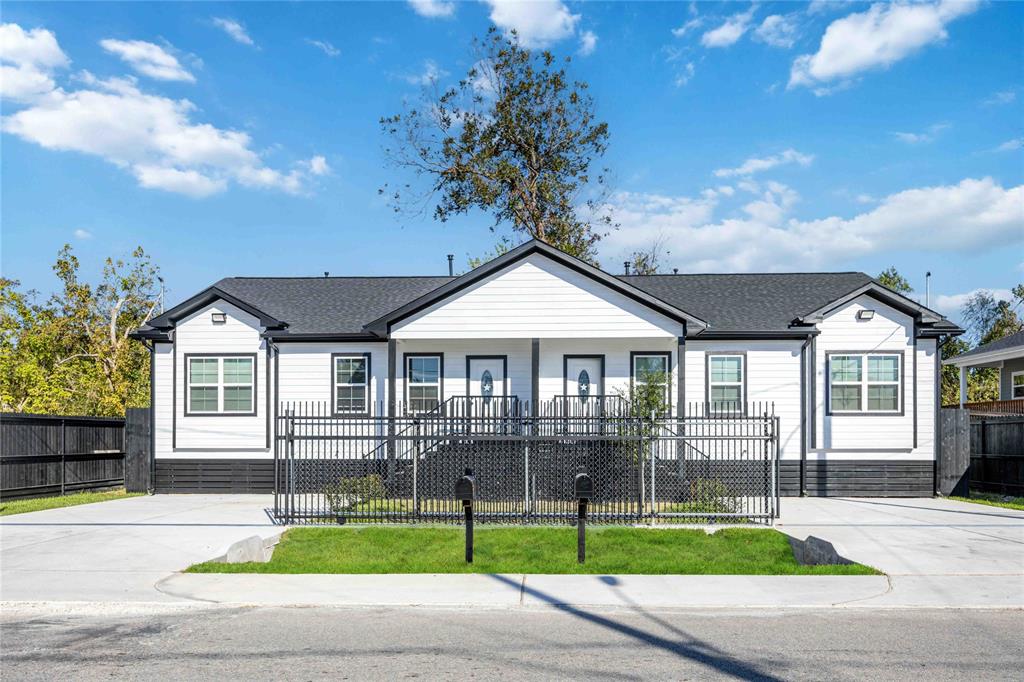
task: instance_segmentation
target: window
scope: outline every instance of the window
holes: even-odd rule
[[[745,355],[732,354],[734,355],[712,355],[708,357],[708,399],[711,409],[718,411],[742,412],[744,405],[744,381]]]
[[[441,356],[430,355],[428,356],[407,356],[406,376],[407,380],[407,399],[409,411],[414,413],[431,411],[440,404],[441,388]]]
[[[336,414],[369,414],[369,354],[360,355],[335,355],[333,373],[334,399],[334,409]]]
[[[669,389],[668,384],[670,377],[668,354],[642,354],[638,353],[633,355],[632,375],[634,387],[645,387],[652,382],[657,383],[661,388],[663,405],[667,407],[669,403]]]
[[[1017,399],[1024,398],[1024,371],[1019,372],[1015,372],[1011,374],[1011,399]]]
[[[254,394],[255,380],[254,356],[225,356],[221,357],[207,356],[199,357],[187,356],[186,396],[188,401],[187,414],[255,414]]]
[[[838,354],[829,356],[830,398],[830,413],[898,413],[901,409],[901,370],[902,356],[898,354]]]

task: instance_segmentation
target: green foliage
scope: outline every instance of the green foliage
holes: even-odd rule
[[[508,252],[515,246],[512,241],[506,236],[502,236],[495,245],[493,251],[486,253],[478,257],[469,256],[467,262],[469,269],[474,269]]]
[[[897,270],[895,266],[891,266],[880,273],[876,279],[879,283],[896,292],[905,295],[913,292],[913,289],[908,280],[901,275]]]
[[[690,483],[690,503],[695,506],[694,510],[711,513],[730,513],[735,511],[731,501],[736,498],[726,484],[717,479],[709,479],[699,478]]]
[[[397,189],[386,186],[379,191],[388,194],[396,211],[411,209],[417,213],[433,202],[433,215],[440,222],[477,208],[494,216],[493,230],[505,224],[515,233],[544,241],[578,257],[594,262],[601,227],[611,226],[611,218],[603,209],[604,169],[595,175],[590,164],[605,153],[609,136],[607,124],[596,120],[593,101],[584,82],[570,80],[564,68],[571,62],[567,57],[561,65],[549,51],[535,52],[523,47],[514,33],[509,37],[492,27],[484,40],[475,41],[474,65],[456,86],[439,92],[436,82],[424,89],[422,101],[399,114],[382,118],[380,124],[389,143],[384,151],[394,166],[415,176],[423,186],[402,185]]]
[[[193,573],[339,574],[419,573],[552,574],[613,574],[861,575],[878,574],[874,569],[860,564],[807,566],[798,565],[786,535],[768,528],[728,528],[709,535],[703,530],[664,528],[587,527],[587,562],[579,565],[576,558],[576,529],[568,527],[476,527],[474,563],[464,562],[464,530],[460,528],[403,527],[295,528],[287,531],[269,562],[233,564],[210,562],[194,565],[187,570]]]
[[[386,497],[386,491],[382,477],[375,474],[359,477],[346,477],[324,487],[323,492],[332,511],[338,512],[353,509],[357,505],[369,501]]]
[[[962,306],[961,315],[967,334],[963,337],[947,342],[943,348],[942,357],[948,359],[980,345],[986,344],[1022,330],[1024,325],[1017,311],[1024,302],[1024,284],[1013,287],[1010,300],[999,300],[991,292],[983,290],[975,293]],[[973,368],[968,371],[968,391],[967,402],[999,400],[999,370],[995,368]],[[942,367],[942,402],[946,405],[957,404],[959,400],[959,369],[955,367]]]
[[[93,503],[138,496],[145,493],[128,493],[123,489],[111,490],[113,491],[75,493],[63,496],[56,496],[16,500],[5,500],[0,503],[0,516],[4,516]]]
[[[664,267],[664,260],[672,253],[665,248],[667,241],[667,237],[661,236],[652,242],[646,249],[634,251],[628,261],[630,265],[629,272],[635,275],[649,275],[660,274]]]
[[[128,333],[149,320],[159,302],[157,283],[158,270],[140,247],[126,260],[107,258],[99,284],[93,286],[78,279],[79,261],[68,244],[60,250],[54,269],[62,288],[41,304],[35,291],[22,292],[16,280],[0,279],[0,406],[4,411],[61,414],[121,416],[127,407],[148,405],[149,379],[149,354],[143,345],[128,338]]]

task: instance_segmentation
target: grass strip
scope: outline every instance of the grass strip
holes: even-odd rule
[[[598,574],[739,574],[762,575],[873,575],[879,572],[864,565],[802,566],[796,562],[786,535],[771,529],[724,529],[710,535],[701,530],[598,527],[587,530],[587,561],[582,566],[576,562],[576,529],[571,527],[488,527],[476,529],[474,564],[464,563],[464,529],[453,527],[376,527],[321,528],[294,528],[285,533],[270,562],[233,564],[207,562],[190,567],[189,573],[263,573],[286,574],[465,573]]]
[[[59,496],[12,500],[7,500],[0,502],[0,516],[4,516],[93,503],[138,496],[145,493],[127,493],[123,488],[111,491],[97,492],[85,492]]]
[[[1006,496],[995,493],[972,492],[970,497],[965,497],[951,496],[947,499],[953,500],[1016,510],[1024,511],[1024,497],[1018,497]]]

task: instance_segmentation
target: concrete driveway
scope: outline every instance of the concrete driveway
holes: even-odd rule
[[[1018,608],[1024,604],[1024,512],[977,504],[930,498],[783,498],[781,506],[782,514],[776,528],[801,540],[812,535],[831,541],[842,556],[880,569],[889,576],[891,597],[899,593],[903,604],[918,601],[950,605],[1001,604]]]
[[[266,538],[282,531],[272,524],[265,510],[273,504],[271,495],[159,495],[138,497],[11,516],[0,518],[0,601],[98,601],[109,602],[178,600],[155,589],[156,582],[191,565],[223,554],[230,544],[255,534]]]

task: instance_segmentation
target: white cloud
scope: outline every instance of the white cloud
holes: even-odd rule
[[[448,72],[442,69],[432,60],[425,60],[424,65],[423,72],[416,74],[408,74],[401,76],[403,80],[413,85],[428,86],[448,75]]]
[[[872,204],[877,202],[876,198],[869,194],[865,193],[861,193],[856,196],[855,199],[857,203],[864,204]]]
[[[995,93],[990,97],[982,101],[982,104],[986,106],[993,106],[1011,104],[1016,98],[1016,92],[1013,90],[1003,90]]]
[[[750,27],[754,12],[753,6],[748,11],[730,16],[721,26],[703,33],[701,40],[701,44],[706,47],[715,48],[727,47],[736,43],[747,31]]]
[[[233,19],[214,17],[212,21],[214,25],[222,30],[235,41],[242,44],[255,47],[256,45],[253,39],[251,38],[242,24]]]
[[[805,86],[818,88],[815,94],[828,94],[829,88],[820,86],[839,81],[846,81],[865,71],[886,68],[930,44],[942,41],[948,36],[945,26],[957,18],[973,12],[978,6],[977,0],[941,0],[929,3],[899,4],[876,3],[864,12],[854,13],[833,22],[826,29],[817,52],[797,57],[791,68],[789,87]]]
[[[1005,142],[996,147],[994,151],[1001,152],[1017,151],[1024,148],[1024,138],[1015,138]]]
[[[754,32],[755,38],[773,47],[788,49],[792,47],[797,37],[798,27],[795,15],[771,15],[766,17]]]
[[[211,124],[194,121],[196,106],[186,99],[176,100],[142,91],[133,77],[99,79],[86,71],[77,76],[83,87],[76,89],[53,87],[3,118],[2,131],[50,150],[78,152],[100,157],[132,174],[142,187],[160,189],[199,198],[223,191],[233,182],[248,187],[274,189],[296,194],[304,193],[310,174],[327,163],[312,160],[286,171],[269,168],[252,148],[252,140],[246,132],[221,129]]]
[[[454,2],[442,0],[408,0],[409,4],[414,11],[421,16],[429,18],[448,18],[454,16],[456,7]]]
[[[804,154],[790,148],[785,150],[779,154],[763,158],[751,157],[737,168],[724,168],[715,170],[714,175],[718,177],[747,176],[783,165],[796,164],[805,167],[810,165],[814,159],[813,155]]]
[[[320,154],[309,159],[308,164],[309,172],[313,175],[320,176],[325,175],[331,172],[331,169],[328,164],[325,157]]]
[[[29,102],[51,91],[55,86],[53,75],[57,69],[66,67],[71,63],[61,49],[53,33],[40,27],[26,31],[16,24],[0,24],[0,97],[10,102]]]
[[[681,87],[686,85],[691,80],[695,73],[695,66],[693,62],[688,62],[676,72],[673,82],[676,87]]]
[[[625,254],[664,234],[674,258],[672,265],[691,271],[804,270],[844,263],[862,256],[899,250],[961,252],[1018,244],[1024,240],[1024,185],[1005,189],[990,178],[966,179],[954,185],[910,189],[885,197],[877,206],[850,218],[833,216],[815,220],[798,220],[786,215],[798,197],[791,189],[773,182],[760,188],[762,195],[742,208],[742,215],[713,220],[720,194],[711,189],[694,198],[633,193],[615,194],[607,207],[620,227],[602,242],[605,248]]]
[[[542,48],[574,35],[580,18],[579,14],[572,14],[562,0],[484,0],[491,8],[490,19],[495,25],[508,33],[515,30],[520,43],[526,48]]]
[[[340,55],[341,51],[328,41],[316,40],[307,38],[305,42],[310,45],[316,47],[322,51],[328,56],[333,58]]]
[[[100,40],[101,47],[106,51],[119,57],[140,74],[148,76],[158,80],[195,82],[195,77],[180,64],[177,58],[158,45],[140,40],[125,41],[113,39]]]
[[[672,35],[678,38],[681,38],[688,34],[689,32],[698,28],[703,24],[703,19],[700,17],[695,17],[687,21],[680,26],[671,30]]]
[[[76,239],[83,240],[87,240],[93,238],[93,234],[87,230],[79,228],[74,230],[73,234]]]
[[[589,56],[595,51],[599,37],[593,32],[588,30],[581,33],[580,36],[580,43],[579,54],[583,56]]]
[[[932,302],[932,308],[939,312],[951,317],[958,317],[962,307],[969,299],[979,293],[985,292],[990,293],[996,300],[1012,300],[1013,296],[1012,291],[1005,289],[977,288],[971,291],[957,294],[944,295],[946,294],[936,296]]]
[[[892,135],[900,141],[909,144],[920,144],[933,142],[937,135],[951,127],[949,123],[939,123],[929,126],[925,131],[916,133],[910,132],[893,132]]]

